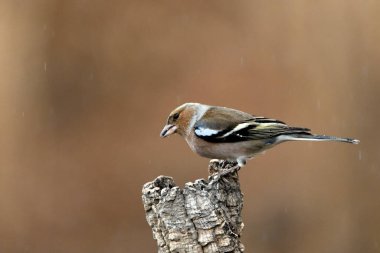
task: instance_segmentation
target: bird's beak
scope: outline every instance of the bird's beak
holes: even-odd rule
[[[176,132],[174,131],[176,131],[178,127],[174,125],[169,124],[167,125],[163,128],[163,129],[160,134],[161,137],[166,137],[174,133]]]

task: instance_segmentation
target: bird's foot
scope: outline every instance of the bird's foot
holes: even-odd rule
[[[218,173],[222,170],[228,169],[237,165],[239,165],[239,167],[242,167],[238,162],[234,161],[225,160],[211,159],[209,165],[209,173],[212,174]]]
[[[232,163],[228,162],[225,167],[223,165],[222,170],[220,170],[218,174],[222,176],[232,173],[234,173],[238,171],[241,167],[236,163]]]
[[[210,161],[209,169],[212,179],[210,182],[211,184],[220,180],[222,177],[231,173],[232,174],[236,172],[241,168],[237,162],[233,162],[225,160],[218,160],[214,159]]]

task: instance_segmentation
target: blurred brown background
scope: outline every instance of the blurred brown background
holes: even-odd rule
[[[49,252],[92,253],[156,252],[156,245],[145,219],[140,197],[142,185],[161,174],[173,176],[179,185],[207,176],[207,159],[195,156],[180,137],[160,139],[159,134],[169,112],[178,105],[190,101],[234,107],[254,114],[277,118],[293,125],[309,127],[315,132],[361,139],[361,145],[333,143],[286,143],[253,160],[240,172],[242,189],[245,194],[244,223],[244,242],[248,252],[380,252],[380,154],[379,150],[380,32],[380,2],[375,0],[271,1],[203,1],[91,0],[63,1],[41,0],[30,1],[2,0],[0,6],[0,252]]]

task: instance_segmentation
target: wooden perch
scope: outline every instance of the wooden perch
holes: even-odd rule
[[[145,184],[142,191],[142,196],[147,222],[152,227],[153,236],[157,241],[159,253],[201,253],[224,252],[238,253],[244,251],[244,247],[240,240],[241,233],[244,226],[241,215],[243,204],[243,195],[240,190],[237,170],[230,173],[223,174],[227,169],[237,165],[229,163],[216,161],[211,161],[209,165],[210,176],[208,181],[201,179],[194,182],[186,183],[184,189],[180,189],[174,182],[172,177],[160,176],[153,181]]]

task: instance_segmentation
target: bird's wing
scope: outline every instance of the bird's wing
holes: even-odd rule
[[[267,140],[281,135],[301,133],[304,134],[310,134],[308,128],[290,127],[283,122],[273,119],[262,117],[256,117],[246,113],[228,108],[212,107],[204,114],[202,118],[198,120],[194,126],[194,131],[197,136],[205,141],[217,143],[226,142],[230,142],[228,143],[255,140]]]

